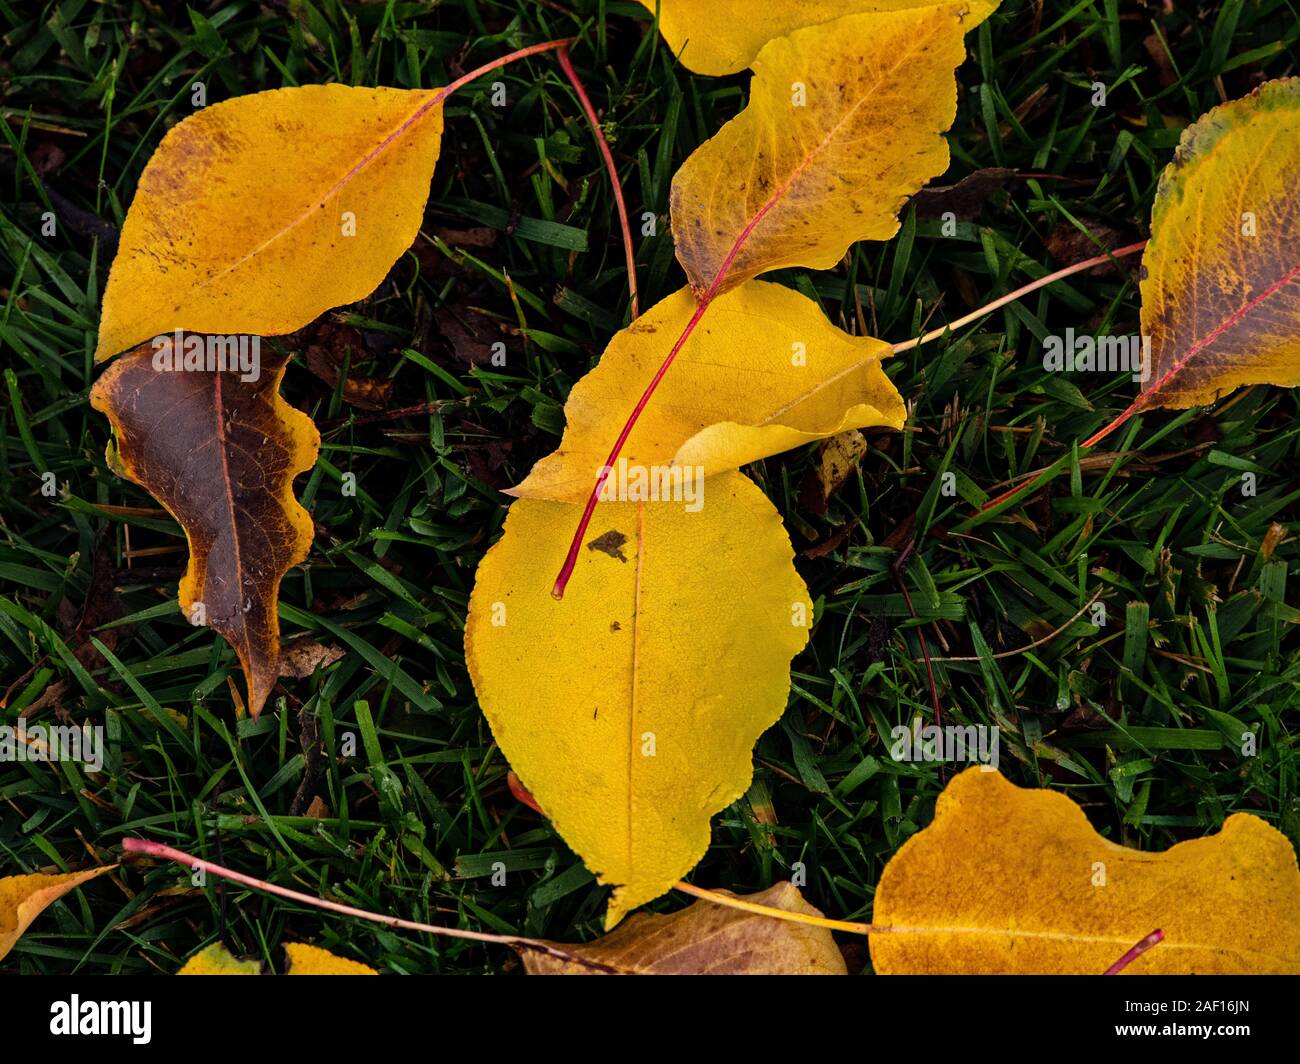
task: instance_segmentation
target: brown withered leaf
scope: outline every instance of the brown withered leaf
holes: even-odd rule
[[[491,248],[495,245],[500,235],[497,230],[487,227],[481,226],[464,229],[442,228],[437,229],[437,236],[446,244],[453,247],[458,246],[480,248]]]
[[[331,388],[336,388],[346,363],[349,371],[343,385],[343,398],[350,405],[365,410],[381,410],[388,404],[393,386],[392,381],[384,378],[360,377],[355,374],[356,362],[367,357],[363,334],[353,327],[322,319],[288,338],[286,344],[290,350],[300,350],[305,367]]]
[[[457,312],[447,308],[438,308],[431,313],[439,336],[449,352],[457,361],[470,365],[489,365],[492,354],[492,343],[502,340],[496,323],[482,315],[467,311]]]
[[[641,913],[631,916],[622,927],[586,945],[550,944],[578,959],[569,961],[533,950],[520,949],[526,971],[538,975],[588,975],[611,974],[665,975],[703,974],[720,975],[846,975],[847,967],[828,929],[742,911],[701,899],[680,912],[668,915]],[[822,916],[791,883],[783,881],[759,893],[739,896],[743,901],[809,915]]]
[[[1069,222],[1058,223],[1045,242],[1048,252],[1058,263],[1067,266],[1089,259],[1132,242],[1132,238],[1117,228],[1098,221],[1088,221],[1086,234]],[[1091,268],[1088,272],[1100,276],[1112,276],[1120,273],[1120,265],[1115,261],[1108,261]]]
[[[978,217],[983,206],[993,195],[1001,191],[1016,174],[1017,170],[1001,167],[990,167],[976,170],[951,186],[934,186],[920,190],[912,199],[918,217],[928,219],[940,218],[945,212],[952,212],[959,221],[971,221]]]
[[[313,675],[317,668],[325,668],[342,658],[345,652],[337,646],[321,644],[315,640],[308,639],[298,641],[282,648],[279,666],[279,675],[286,678],[305,679]]]
[[[109,446],[108,462],[114,471],[147,489],[183,525],[191,557],[179,589],[180,605],[188,620],[209,625],[233,644],[249,684],[248,708],[255,717],[260,711],[279,673],[278,587],[286,570],[306,559],[314,531],[311,519],[293,497],[293,477],[314,465],[320,437],[310,418],[286,404],[278,393],[286,363],[263,348],[259,379],[245,382],[238,371],[170,371],[155,369],[152,346],[146,344],[122,356],[99,378],[91,392],[92,405],[110,418],[117,443]]]

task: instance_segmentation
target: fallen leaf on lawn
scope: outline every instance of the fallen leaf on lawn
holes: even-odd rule
[[[1017,175],[1017,170],[997,167],[977,169],[951,186],[931,186],[920,190],[912,199],[918,218],[941,218],[944,213],[951,212],[958,221],[971,221],[978,217],[985,203]]]
[[[602,974],[675,975],[846,975],[846,964],[829,930],[726,907],[701,899],[681,911],[670,915],[639,913],[611,933],[585,945],[552,943],[557,949],[613,971],[608,972],[526,948],[518,950],[528,973],[538,975],[597,975]],[[781,882],[763,891],[738,897],[750,903],[816,916],[822,916],[790,882]]]
[[[907,840],[887,865],[876,888],[873,924],[935,931],[871,934],[870,951],[876,973],[1033,974],[1099,974],[1153,930],[1163,930],[1164,940],[1125,969],[1135,974],[1300,973],[1300,873],[1294,851],[1284,835],[1257,817],[1240,813],[1228,817],[1217,835],[1180,843],[1160,854],[1121,847],[1097,835],[1078,805],[1060,792],[1017,788],[997,773],[974,766],[954,778],[938,799],[933,823]]]
[[[1210,403],[1245,384],[1300,385],[1300,157],[1300,77],[1267,82],[1248,96],[1216,107],[1183,132],[1175,157],[1161,176],[1152,216],[1152,237],[1143,255],[1141,291],[1142,332],[1151,338],[1151,372],[1135,407],[1181,408]]]
[[[335,955],[319,947],[301,943],[285,944],[285,950],[289,963],[287,975],[342,975],[346,976],[365,975],[378,975],[377,971],[364,964]]]
[[[51,904],[85,882],[117,867],[110,865],[75,873],[59,874],[29,874],[0,878],[0,959],[4,958],[39,914]]]
[[[699,74],[718,76],[735,73],[748,67],[767,42],[805,27],[821,24],[851,13],[880,12],[935,6],[934,0],[770,0],[758,3],[750,0],[638,0],[653,15],[658,8],[660,34],[687,68]],[[996,0],[971,0],[972,27],[987,18],[997,6]]]
[[[791,545],[772,504],[747,477],[734,472],[709,479],[702,509],[692,513],[679,503],[602,503],[593,532],[621,534],[626,562],[601,551],[581,551],[578,576],[563,603],[549,595],[552,569],[563,556],[579,512],[573,505],[524,498],[511,505],[501,538],[478,567],[466,629],[466,658],[478,699],[505,757],[564,838],[602,882],[617,886],[606,917],[611,928],[631,909],[662,894],[700,859],[710,842],[710,817],[745,792],[752,776],[751,750],[758,737],[784,710],[790,686],[789,661],[806,643],[813,608],[792,563]]]
[[[720,291],[767,271],[793,265],[827,270],[838,262],[852,243],[861,239],[887,240],[898,230],[897,213],[909,196],[948,167],[949,153],[943,134],[956,116],[956,88],[953,71],[965,59],[964,35],[978,20],[968,3],[956,3],[915,9],[851,15],[778,38],[765,45],[755,61],[748,106],[693,153],[675,175],[671,188],[671,220],[677,255],[693,288],[701,294],[718,282]]]
[[[891,351],[886,343],[867,337],[854,337],[833,326],[812,300],[781,285],[753,280],[719,297],[693,332],[630,435],[616,468],[627,471],[608,480],[611,490],[635,474],[677,467],[679,479],[699,467],[709,477],[853,427],[902,427],[907,413],[903,401],[879,364]],[[690,291],[684,288],[660,302],[615,336],[598,365],[574,386],[565,407],[566,429],[559,448],[534,466],[528,477],[508,494],[570,502],[584,501],[624,420],[697,307]]]
[[[242,960],[235,958],[222,943],[213,943],[192,956],[176,974],[180,976],[258,976],[262,971],[261,963],[256,960]]]
[[[869,448],[865,438],[857,429],[830,437],[825,441],[820,450],[817,470],[823,501],[838,491],[857,468]]]
[[[293,478],[315,464],[320,437],[310,418],[287,404],[278,394],[286,363],[263,353],[259,379],[245,382],[238,371],[169,371],[154,369],[154,350],[147,345],[128,353],[108,368],[91,389],[91,403],[112,422],[116,445],[110,443],[108,461],[115,472],[147,489],[184,527],[191,557],[178,591],[181,609],[191,623],[206,624],[226,638],[236,650],[248,683],[248,707],[256,718],[279,674],[278,588],[285,571],[307,558],[314,531],[312,520],[293,495]]]
[[[319,667],[323,669],[343,658],[345,653],[342,649],[336,646],[322,644],[314,640],[308,639],[299,641],[282,648],[279,665],[279,675],[286,678],[303,679],[311,677]]]
[[[301,943],[291,943],[284,946],[288,962],[286,975],[378,975],[375,970],[361,963],[337,956],[321,948]],[[211,975],[259,976],[263,974],[262,963],[256,959],[242,960],[235,957],[220,943],[213,943],[191,957],[176,975]]]
[[[171,128],[148,162],[127,215],[105,293],[96,356],[97,361],[176,329],[200,333],[276,335],[294,331],[329,309],[370,295],[418,233],[440,144],[443,111],[435,90],[405,90],[328,84],[277,89],[238,97],[205,107]]]

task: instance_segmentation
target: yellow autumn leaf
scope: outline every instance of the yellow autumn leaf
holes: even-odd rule
[[[278,335],[298,329],[326,310],[368,296],[417,235],[440,143],[443,107],[437,91],[368,88],[329,84],[277,89],[239,97],[204,108],[170,129],[144,169],[124,226],[105,292],[96,356],[98,361],[173,330],[220,334]]]
[[[0,878],[0,959],[4,958],[39,914],[55,901],[82,884],[117,867],[110,865],[75,873],[57,874],[29,874]]]
[[[702,505],[695,513],[675,502],[602,504],[578,564],[579,576],[563,603],[550,596],[551,577],[578,519],[578,506],[523,498],[510,507],[502,537],[479,565],[466,628],[466,661],[483,711],[506,758],[565,839],[603,883],[616,885],[605,923],[612,928],[629,910],[660,895],[697,863],[710,842],[710,817],[746,791],[752,775],[751,750],[758,736],[781,716],[789,691],[789,661],[806,643],[813,607],[793,566],[791,545],[774,507],[753,483],[737,472],[708,479]]]
[[[1300,385],[1300,95],[1300,77],[1264,83],[1249,96],[1216,107],[1183,132],[1174,159],[1161,176],[1152,216],[1152,236],[1143,258],[1141,325],[1151,344],[1151,372],[1134,407],[1182,408],[1210,403],[1242,385],[1266,383],[1287,386]]]
[[[288,975],[342,975],[346,976],[365,975],[378,975],[375,970],[364,964],[337,956],[319,947],[301,943],[285,944],[285,951],[289,961]]]
[[[832,21],[849,14],[935,7],[935,0],[768,0],[758,3],[748,0],[638,0],[653,15],[657,10],[659,31],[683,64],[696,73],[718,76],[735,73],[749,66],[767,42],[799,29]],[[996,10],[998,0],[970,0],[972,28]]]
[[[699,470],[710,476],[851,428],[888,426],[900,430],[906,417],[903,401],[879,365],[890,346],[872,338],[851,336],[832,325],[812,300],[780,285],[753,280],[719,297],[692,333],[629,438],[606,488],[612,492],[643,470],[648,485],[653,470],[666,477],[670,466],[679,478]],[[527,479],[509,494],[570,502],[584,501],[625,418],[697,308],[691,292],[684,288],[659,303],[614,337],[598,365],[574,386],[565,407],[567,426],[559,448],[534,466]]]
[[[1164,941],[1140,956],[1125,970],[1137,974],[1300,973],[1300,876],[1295,853],[1284,835],[1249,813],[1230,815],[1217,835],[1180,843],[1159,854],[1119,846],[1097,835],[1077,804],[1057,791],[1020,789],[998,774],[974,766],[954,778],[938,799],[933,823],[909,839],[887,865],[876,890],[872,923],[905,930],[870,935],[870,951],[876,973],[939,973],[1100,974],[1154,929],[1164,931]]]
[[[678,912],[670,914],[638,913],[608,935],[583,945],[552,943],[557,949],[577,959],[569,960],[533,949],[518,949],[528,973],[538,975],[706,975],[847,975],[846,963],[829,930],[724,906],[703,899]],[[788,880],[760,892],[738,896],[742,901],[810,916],[823,916]]]
[[[963,37],[977,19],[968,3],[954,3],[922,8],[851,15],[770,41],[757,56],[748,106],[690,156],[671,182],[671,216],[678,257],[697,293],[731,287],[764,272],[787,266],[832,267],[856,240],[890,238],[898,229],[897,213],[907,198],[948,167],[949,151],[942,135],[956,116],[956,88],[953,72],[966,56]]]
[[[287,975],[378,975],[375,970],[361,963],[337,956],[321,948],[301,943],[291,943],[284,946],[288,962]],[[263,974],[261,962],[254,960],[242,960],[233,956],[224,945],[218,942],[210,945],[192,956],[176,974],[184,976],[211,975],[258,976]]]
[[[180,976],[261,976],[262,966],[258,960],[241,960],[233,956],[222,943],[217,942],[210,945],[192,956],[176,974]]]

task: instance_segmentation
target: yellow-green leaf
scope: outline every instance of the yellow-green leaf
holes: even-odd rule
[[[947,168],[949,155],[943,134],[955,117],[956,93],[953,71],[965,57],[963,37],[977,19],[968,3],[853,15],[797,31],[766,44],[756,59],[748,106],[692,154],[673,179],[671,195],[672,226],[679,259],[696,291],[729,287],[764,272],[787,266],[832,267],[851,244],[860,239],[886,240],[898,230],[897,211],[911,194]]]
[[[334,84],[279,89],[242,96],[204,108],[170,129],[146,166],[129,211],[105,293],[96,357],[102,359],[176,329],[204,333],[277,335],[298,329],[326,310],[367,297],[417,235],[440,142],[443,108],[436,91],[354,87]]]
[[[806,643],[812,603],[791,563],[792,548],[775,509],[758,488],[738,472],[709,479],[702,507],[694,513],[673,502],[601,504],[568,595],[561,603],[550,595],[552,579],[578,519],[578,506],[523,498],[511,505],[503,536],[479,565],[466,630],[466,658],[478,699],[505,757],[564,837],[602,882],[617,886],[606,917],[610,928],[629,910],[660,895],[699,861],[710,841],[710,817],[745,792],[752,776],[751,749],[759,734],[778,719],[788,698],[790,660]]]
[[[829,930],[723,906],[707,900],[700,900],[673,915],[637,913],[616,930],[586,945],[552,943],[556,948],[581,960],[571,961],[532,949],[519,948],[527,972],[538,975],[846,975],[846,964]],[[761,892],[739,896],[742,901],[812,916],[822,916],[791,883],[783,881]]]
[[[1174,158],[1161,177],[1152,217],[1152,236],[1144,255],[1141,287],[1143,332],[1151,341],[1151,371],[1136,406],[1178,408],[1210,403],[1241,385],[1267,383],[1292,387],[1300,380],[1300,77],[1265,83],[1248,96],[1214,108],[1184,132]]]
[[[320,437],[310,418],[287,404],[278,393],[285,360],[264,355],[257,380],[245,380],[239,371],[158,370],[149,345],[129,352],[106,370],[92,388],[91,401],[112,422],[116,443],[109,446],[109,463],[117,473],[143,486],[175,516],[185,530],[191,558],[179,588],[180,608],[191,623],[211,626],[235,647],[248,682],[248,710],[257,716],[279,675],[278,587],[286,570],[306,559],[314,532],[312,520],[293,495],[293,478],[314,465]]]
[[[1300,973],[1300,876],[1295,853],[1285,836],[1259,818],[1241,813],[1228,817],[1218,835],[1179,843],[1162,853],[1144,852],[1114,844],[1096,833],[1078,805],[1058,791],[1019,789],[997,774],[975,766],[955,777],[938,799],[933,823],[906,841],[887,866],[876,889],[872,923],[913,931],[871,934],[870,949],[876,973],[1039,973],[1100,974],[1152,931],[1162,930],[1165,940],[1134,960],[1126,971],[1153,974]]]
[[[4,958],[39,914],[52,903],[82,884],[117,867],[110,865],[75,873],[59,874],[29,874],[0,878],[0,959]]]
[[[834,327],[811,299],[779,285],[753,280],[717,298],[693,332],[634,429],[606,486],[613,492],[643,470],[646,485],[674,469],[678,477],[710,476],[854,427],[902,427],[906,414],[903,401],[879,365],[891,349],[872,338],[851,336]],[[576,383],[565,406],[567,426],[559,448],[541,461],[511,494],[570,502],[584,501],[623,422],[697,307],[691,292],[685,288],[663,300],[614,337],[597,367]],[[623,502],[637,497],[624,490]]]
[[[767,42],[805,27],[821,24],[852,13],[883,12],[916,8],[934,8],[935,0],[752,0],[638,0],[652,14],[658,11],[660,33],[684,65],[696,73],[717,76],[735,73],[749,66]],[[997,6],[997,0],[970,0],[972,27],[987,18]]]
[[[258,976],[263,971],[260,962],[253,960],[241,960],[233,956],[224,945],[218,942],[210,945],[192,956],[176,974],[182,976]]]

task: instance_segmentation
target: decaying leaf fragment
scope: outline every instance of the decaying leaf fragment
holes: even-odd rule
[[[781,716],[790,689],[789,662],[807,641],[813,607],[793,566],[791,545],[775,508],[754,484],[738,472],[705,481],[703,505],[692,513],[681,501],[601,503],[591,538],[621,534],[619,551],[582,550],[578,578],[563,603],[550,596],[549,570],[573,531],[577,506],[523,498],[511,505],[502,537],[478,566],[466,630],[466,660],[480,704],[508,761],[563,836],[601,881],[617,886],[606,917],[611,928],[631,909],[663,893],[699,860],[710,842],[710,817],[745,792],[752,776],[751,750],[758,736]]]
[[[246,381],[240,371],[156,370],[152,345],[145,345],[121,357],[98,379],[91,392],[92,405],[110,418],[117,443],[109,446],[109,462],[116,472],[147,489],[183,525],[191,556],[179,589],[180,607],[191,623],[210,625],[234,646],[248,682],[248,710],[257,716],[279,675],[278,589],[285,571],[307,558],[313,533],[312,519],[293,497],[293,478],[314,465],[320,437],[310,418],[287,404],[278,394],[286,363],[264,351],[258,379]]]
[[[1135,959],[1126,971],[1138,974],[1300,973],[1300,873],[1294,851],[1284,835],[1254,815],[1234,813],[1214,836],[1179,843],[1163,853],[1142,852],[1117,845],[1097,835],[1076,803],[1057,791],[1020,789],[998,774],[975,766],[955,777],[938,799],[933,823],[907,840],[887,865],[875,892],[873,924],[928,931],[871,934],[871,957],[876,973],[1029,974],[1100,974],[1153,929],[1163,930],[1164,941]]]
[[[97,361],[177,329],[199,333],[277,335],[297,330],[326,310],[368,296],[417,235],[440,145],[443,108],[436,91],[328,85],[275,89],[206,106],[171,129],[147,164],[127,216],[105,293],[96,356]]]
[[[766,42],[805,27],[821,24],[849,14],[935,7],[935,0],[767,0],[763,3],[750,0],[638,0],[653,14],[658,11],[659,31],[685,66],[696,73],[717,76],[735,73],[750,65]],[[987,18],[997,6],[997,0],[971,0],[972,27]]]
[[[537,975],[635,974],[640,975],[846,975],[846,964],[829,930],[726,907],[701,899],[685,909],[669,915],[638,913],[611,933],[586,945],[553,943],[558,949],[592,963],[574,963],[535,950],[519,949],[527,972]],[[738,896],[743,900],[772,908],[818,916],[822,913],[806,901],[792,883],[781,882],[761,892]]]
[[[610,489],[627,480],[628,469],[701,470],[707,477],[854,427],[901,427],[907,414],[902,399],[880,366],[890,346],[872,338],[851,336],[832,325],[812,300],[781,285],[752,280],[719,297],[687,341],[626,443]],[[509,494],[570,502],[583,502],[625,417],[662,363],[667,347],[680,335],[697,307],[691,292],[684,288],[653,307],[614,337],[598,365],[574,386],[565,407],[566,431],[558,449],[535,465],[527,478]]]
[[[21,936],[44,909],[83,883],[117,867],[110,865],[75,873],[59,874],[29,874],[0,878],[0,960],[7,955]]]
[[[979,20],[969,3],[960,2],[919,8],[853,14],[769,41],[756,58],[748,106],[689,157],[671,182],[671,216],[678,257],[694,290],[704,292],[721,276],[720,290],[775,268],[794,266],[827,269],[839,261],[853,242],[863,239],[886,240],[898,230],[897,212],[908,197],[948,167],[949,151],[942,135],[956,116],[956,87],[952,71],[965,59],[964,34]]]
[[[1300,385],[1300,77],[1264,83],[1248,96],[1216,107],[1184,131],[1174,158],[1161,177],[1152,216],[1152,235],[1143,257],[1141,327],[1151,343],[1151,368],[1135,407],[1183,408],[1210,403],[1242,385],[1265,383],[1287,386]]]

